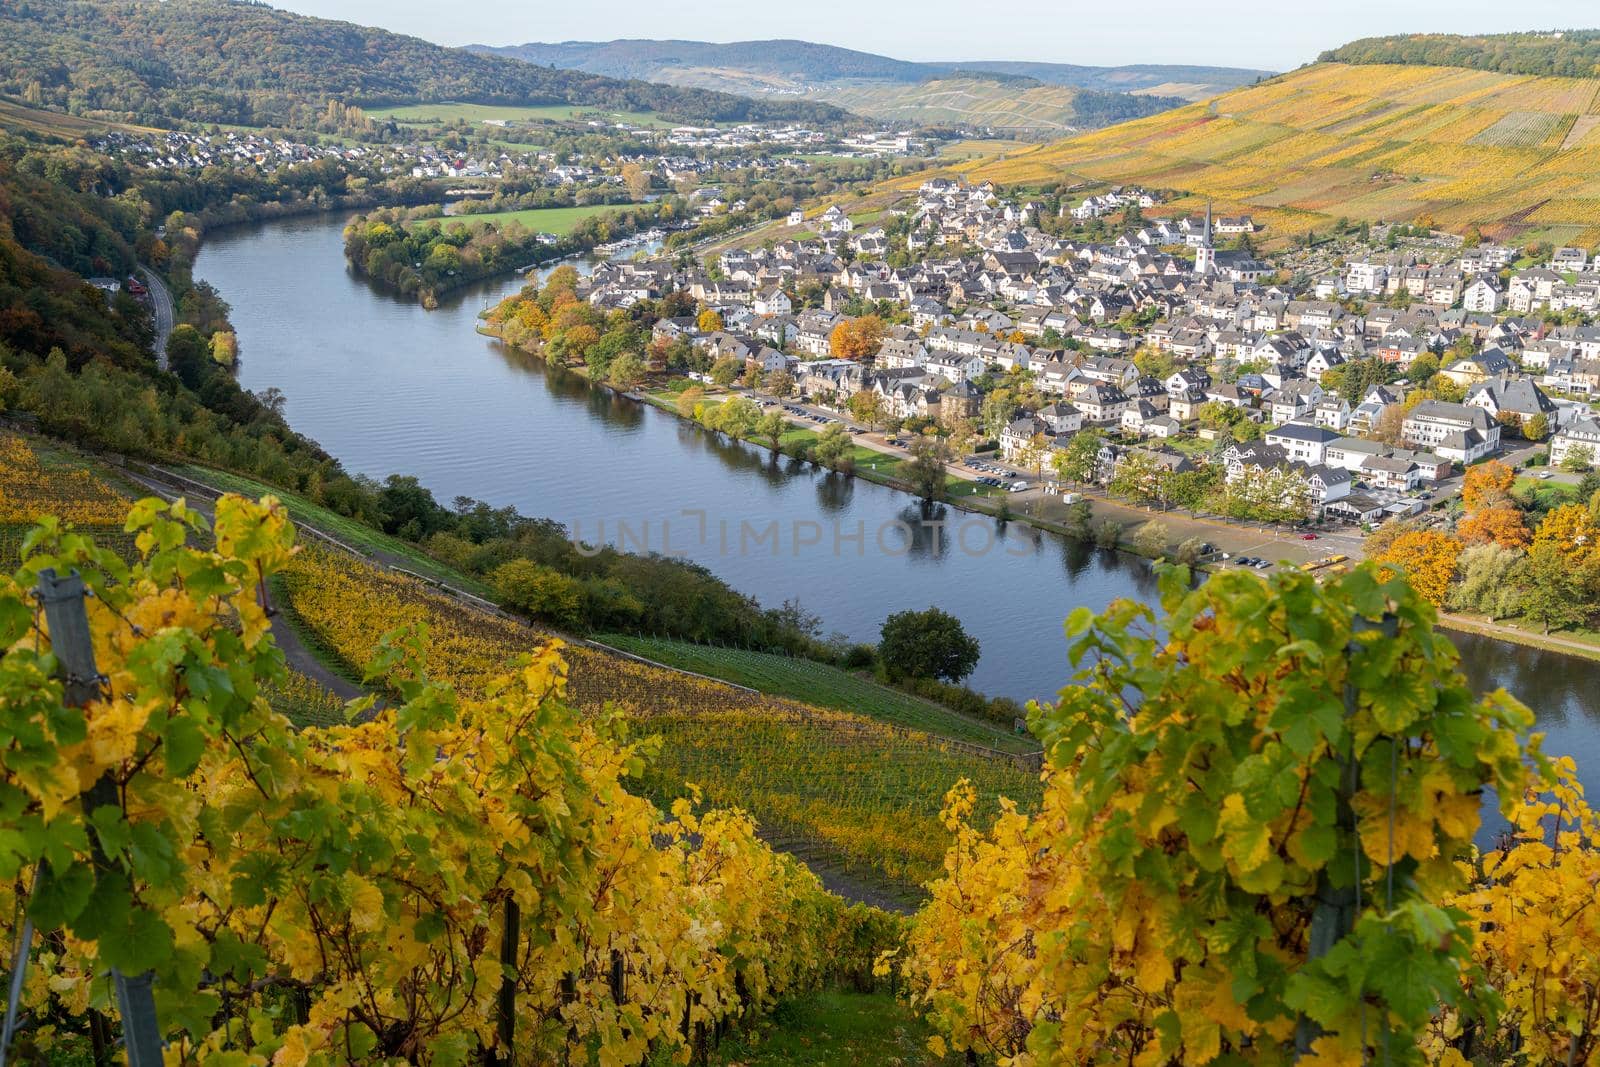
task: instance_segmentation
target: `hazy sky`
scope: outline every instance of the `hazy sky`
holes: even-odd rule
[[[637,0],[519,3],[485,0],[271,0],[289,10],[377,26],[450,45],[610,39],[622,37],[725,41],[777,38],[808,39],[913,60],[1013,59],[1103,65],[1139,62],[1187,63],[1285,69],[1313,60],[1319,51],[1358,37],[1405,32],[1481,32],[1572,27],[1586,4],[1562,0],[1350,0],[1338,5],[1296,5],[1277,0],[1141,0],[1113,5],[1097,0],[833,0],[769,3],[752,0],[696,0],[690,3]]]

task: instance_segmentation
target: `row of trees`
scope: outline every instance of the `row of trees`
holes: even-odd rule
[[[1402,523],[1385,525],[1368,539],[1368,556],[1405,572],[1414,587],[1433,604],[1492,619],[1521,618],[1547,632],[1583,624],[1600,611],[1600,475],[1586,477],[1573,502],[1547,506],[1548,496],[1515,486],[1515,471],[1495,460],[1467,470],[1462,494],[1463,514],[1453,533]]]

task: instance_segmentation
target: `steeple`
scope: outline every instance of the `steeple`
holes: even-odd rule
[[[1196,250],[1195,273],[1203,277],[1216,274],[1215,252],[1213,244],[1213,230],[1212,203],[1208,201],[1206,211],[1202,242]]]

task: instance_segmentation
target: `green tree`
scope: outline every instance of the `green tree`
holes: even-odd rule
[[[923,611],[903,611],[890,615],[882,626],[878,650],[879,658],[890,677],[895,679],[940,678],[956,682],[969,675],[976,665],[980,654],[980,642],[967,634],[956,617],[936,607],[931,607]]]
[[[633,389],[644,380],[646,373],[645,365],[637,354],[626,352],[615,357],[611,362],[607,372],[608,381],[622,389]]]
[[[741,372],[741,362],[732,356],[724,356],[719,358],[711,365],[710,376],[714,384],[725,388],[733,383]]]
[[[912,460],[904,466],[904,475],[914,492],[926,502],[942,501],[946,492],[945,444],[938,437],[922,436],[915,441],[911,448]]]
[[[1553,542],[1534,545],[1522,563],[1518,575],[1521,594],[1520,603],[1523,617],[1543,628],[1544,633],[1577,625],[1585,620],[1594,608],[1588,598],[1594,576],[1588,573],[1589,568],[1574,563]]]
[[[1516,579],[1523,557],[1522,551],[1490,543],[1469,545],[1456,562],[1460,580],[1447,592],[1446,603],[1453,610],[1485,615],[1492,620],[1515,615],[1521,606],[1522,594]]]
[[[1535,413],[1524,422],[1522,429],[1523,436],[1530,441],[1544,441],[1549,435],[1549,421],[1547,416],[1542,413]]]
[[[1561,463],[1562,469],[1569,472],[1582,474],[1592,470],[1594,463],[1594,451],[1591,446],[1579,444],[1568,449]]]
[[[997,388],[985,396],[980,407],[979,420],[987,436],[991,439],[997,439],[1018,410],[1018,404],[1012,391],[1006,388]]]
[[[841,423],[828,423],[811,444],[810,454],[813,461],[824,466],[848,472],[852,466],[851,459],[855,445],[852,439]]]
[[[794,375],[786,370],[775,370],[768,376],[765,383],[766,389],[770,394],[781,399],[790,397],[795,390],[796,382]]]
[[[1096,481],[1100,470],[1100,455],[1103,439],[1097,430],[1083,430],[1076,434],[1069,442],[1066,448],[1056,452],[1053,457],[1053,465],[1058,477],[1071,483],[1086,484]]]
[[[757,422],[753,431],[756,436],[766,441],[771,451],[775,453],[779,451],[782,438],[789,428],[788,422],[780,411],[775,410],[764,413]]]

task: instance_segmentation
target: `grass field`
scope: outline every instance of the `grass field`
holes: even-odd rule
[[[583,220],[592,216],[613,212],[621,209],[621,205],[595,205],[593,206],[545,208],[499,212],[477,213],[446,217],[440,221],[447,224],[451,221],[476,222],[491,221],[501,225],[515,220],[536,233],[550,233],[560,236],[568,234]]]
[[[954,1052],[940,1059],[927,1050],[926,1041],[932,1033],[904,1001],[885,991],[865,994],[831,990],[800,1000],[780,1004],[770,1015],[756,1022],[753,1028],[736,1030],[712,1057],[712,1063],[724,1067],[865,1067],[869,1065],[926,1065],[930,1067],[954,1067],[963,1060]]]
[[[181,474],[221,491],[257,498],[270,494],[277,497],[288,507],[291,518],[303,521],[355,548],[384,559],[404,568],[484,597],[491,597],[493,592],[480,582],[434,560],[409,543],[382,533],[356,520],[339,514],[294,493],[235,474],[197,466],[183,466],[175,469]]]
[[[834,667],[812,661],[756,651],[700,645],[665,639],[612,634],[599,637],[602,642],[653,660],[822,707],[846,711],[943,736],[1010,751],[1035,751],[1038,747],[1031,737],[1019,737],[1003,726],[963,716],[944,707]]]
[[[442,102],[373,109],[366,112],[373,119],[392,119],[399,123],[423,125],[454,122],[462,120],[475,123],[490,122],[524,123],[533,122],[562,122],[589,118],[610,122],[626,122],[638,125],[655,125],[661,122],[657,116],[643,112],[612,112],[570,105],[516,106],[450,102]]]
[[[1271,247],[1298,233],[1326,227],[1336,215],[1367,221],[1423,221],[1459,232],[1478,225],[1488,237],[1507,241],[1557,233],[1578,244],[1600,244],[1600,125],[1588,120],[1600,90],[1600,79],[1535,77],[1439,67],[1317,64],[1180,109],[1047,144],[953,163],[947,172],[1006,185],[1069,180],[1140,183],[1190,194],[1163,206],[1163,212],[1193,212],[1212,200],[1220,212],[1250,212],[1266,229],[1261,238]]]

